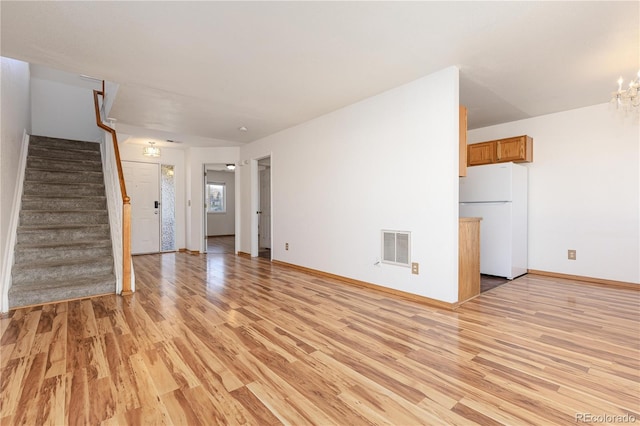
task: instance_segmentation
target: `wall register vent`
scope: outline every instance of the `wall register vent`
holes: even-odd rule
[[[411,236],[410,232],[402,231],[382,230],[382,262],[385,263],[410,267],[410,256]]]

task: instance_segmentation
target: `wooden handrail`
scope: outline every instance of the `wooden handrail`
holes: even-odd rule
[[[102,84],[102,91],[93,90],[94,98],[94,105],[96,117],[96,123],[98,127],[110,133],[112,138],[117,168],[119,182],[122,196],[123,207],[122,228],[123,263],[122,290],[121,295],[131,294],[131,210],[130,199],[126,192],[126,188],[119,151],[116,131],[102,122],[98,100],[98,96],[102,96],[105,100],[105,83],[103,79]]]

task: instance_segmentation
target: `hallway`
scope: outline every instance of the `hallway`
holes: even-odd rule
[[[235,236],[211,236],[207,238],[207,254],[235,254]]]

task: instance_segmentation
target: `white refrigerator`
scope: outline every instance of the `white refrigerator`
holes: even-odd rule
[[[528,169],[524,166],[512,163],[500,163],[480,166],[468,167],[466,177],[459,178],[459,217],[480,217],[480,273],[513,279],[526,273],[528,268],[528,217],[528,193]]]

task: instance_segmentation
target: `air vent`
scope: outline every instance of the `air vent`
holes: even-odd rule
[[[385,263],[410,267],[410,246],[411,241],[410,232],[402,231],[382,230],[382,262]]]

